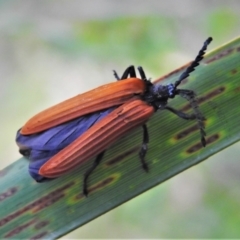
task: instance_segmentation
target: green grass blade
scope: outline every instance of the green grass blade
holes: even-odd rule
[[[36,238],[53,239],[63,235],[121,204],[160,183],[207,158],[239,140],[240,136],[238,105],[240,101],[240,37],[208,54],[202,63],[186,82],[182,84],[180,88],[192,89],[197,92],[201,102],[200,107],[206,117],[207,147],[203,149],[199,143],[199,132],[194,121],[185,121],[166,111],[158,111],[148,123],[150,138],[149,150],[146,158],[149,164],[150,172],[145,174],[139,165],[138,154],[142,139],[141,129],[136,130],[113,145],[107,152],[104,160],[91,177],[90,182],[90,196],[86,199],[81,195],[83,174],[93,161],[89,161],[74,172],[51,182],[39,184],[34,182],[28,174],[28,161],[23,158],[12,164],[0,172],[1,183],[0,188],[0,238]],[[162,82],[174,82],[184,69],[183,67],[158,80]],[[184,100],[177,98],[170,103],[171,106],[188,111],[188,105]]]

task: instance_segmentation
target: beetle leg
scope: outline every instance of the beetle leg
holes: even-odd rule
[[[186,120],[193,120],[197,118],[196,114],[188,114],[181,111],[175,109],[169,106],[165,106],[167,107],[164,107],[164,109],[168,110],[173,113],[177,115],[177,116]],[[203,118],[202,116],[202,120],[205,120],[204,116]]]
[[[19,153],[28,158],[29,158],[30,154],[31,154],[31,150],[29,149],[19,149]]]
[[[135,69],[133,65],[132,65],[128,67],[124,72],[121,78],[121,80],[127,79],[128,77],[132,78],[136,78],[136,74]]]
[[[121,78],[119,76],[115,70],[113,70],[113,73],[115,77],[117,80],[117,81],[127,79],[128,77],[132,78],[136,78],[136,74],[135,69],[133,65],[132,65],[128,67],[124,72]]]
[[[201,138],[202,145],[205,147],[206,146],[206,142],[205,137],[206,134],[204,130],[204,124],[203,120],[206,120],[199,109],[198,103],[194,91],[185,89],[177,89],[176,92],[177,95],[179,95],[187,100],[190,104],[195,114],[195,116],[197,120],[198,126],[200,130]]]
[[[152,88],[153,84],[152,82],[151,84],[151,79],[147,79],[147,78],[143,69],[140,65],[138,68],[138,70],[142,80],[144,81],[146,85],[146,89],[148,89]]]
[[[99,154],[97,156],[92,166],[86,171],[84,175],[83,186],[83,193],[87,198],[88,194],[88,190],[87,183],[89,177],[94,170],[99,164],[103,158],[105,151],[104,151]]]
[[[147,81],[147,79],[144,71],[142,67],[139,66],[138,69],[140,75],[142,80]]]
[[[148,171],[148,166],[146,162],[145,161],[145,156],[147,152],[148,146],[147,144],[149,143],[149,137],[148,130],[146,124],[144,124],[143,126],[142,124],[143,130],[143,142],[140,150],[139,155],[141,161],[142,167],[147,173]]]
[[[117,81],[121,80],[119,76],[115,70],[113,70],[113,74],[114,76],[117,80]]]

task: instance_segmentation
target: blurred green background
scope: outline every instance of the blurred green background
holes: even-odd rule
[[[239,36],[240,15],[240,1],[169,0],[165,2],[153,0],[143,2],[131,0],[125,1],[96,0],[92,1],[32,1],[0,1],[0,105],[1,111],[0,168],[3,168],[20,157],[14,141],[16,131],[32,115],[45,108],[77,94],[114,80],[112,70],[114,69],[121,74],[125,68],[131,64],[143,66],[148,76],[154,80],[193,59],[207,36],[215,38],[209,49],[213,49]],[[240,238],[239,218],[240,198],[240,179],[239,144],[235,144],[199,165],[186,171],[86,225],[67,235],[62,239],[77,238]]]

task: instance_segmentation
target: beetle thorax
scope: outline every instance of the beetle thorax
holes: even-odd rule
[[[150,104],[154,106],[158,105],[159,107],[159,104],[163,106],[164,106],[167,104],[168,98],[174,98],[175,96],[175,88],[173,84],[169,84],[167,85],[154,85],[150,86],[144,96],[144,100],[148,102]]]
[[[173,84],[170,84],[166,85],[162,85],[154,86],[153,92],[152,92],[155,97],[157,100],[161,100],[171,98],[174,96],[174,88]]]

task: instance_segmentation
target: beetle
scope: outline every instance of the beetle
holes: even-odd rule
[[[88,193],[87,181],[93,171],[99,164],[103,158],[105,151],[114,142],[126,134],[131,130],[140,126],[143,128],[143,140],[139,155],[142,167],[146,171],[148,171],[148,166],[145,160],[149,138],[148,130],[146,124],[150,117],[158,110],[167,110],[184,119],[191,120],[196,119],[200,132],[202,146],[206,145],[204,126],[204,122],[205,118],[199,109],[194,91],[186,89],[178,89],[179,84],[193,72],[203,58],[206,50],[212,39],[210,36],[204,43],[196,58],[180,76],[176,82],[165,85],[155,85],[148,80],[142,67],[137,67],[141,78],[137,78],[134,66],[129,66],[120,78],[114,70],[114,76],[119,81],[104,85],[82,94],[76,96],[43,111],[31,118],[17,133],[16,141],[18,145],[21,154],[30,159],[29,170],[30,175],[38,182],[59,177],[72,170],[80,164],[86,161],[92,157],[96,156],[92,166],[88,169],[84,175],[83,184],[83,193],[86,197]],[[168,106],[168,99],[171,99],[178,95],[186,99],[190,104],[193,110],[192,114],[185,113]]]

